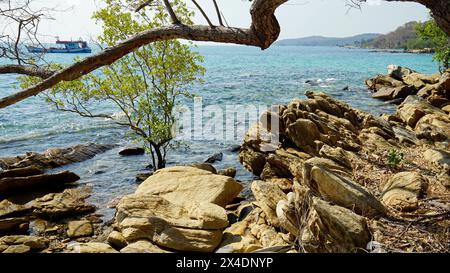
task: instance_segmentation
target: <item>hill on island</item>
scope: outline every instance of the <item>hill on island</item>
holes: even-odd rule
[[[416,29],[418,22],[413,21],[405,24],[399,27],[395,30],[389,33],[380,36],[371,41],[365,42],[360,46],[366,48],[387,49],[413,49],[434,48],[436,45],[429,41],[425,41],[420,38],[417,33]]]
[[[287,39],[281,40],[275,43],[276,45],[283,46],[344,46],[365,44],[366,43],[373,40],[382,34],[371,33],[362,34],[353,36],[340,38],[336,37],[312,36],[301,38],[291,39]]]

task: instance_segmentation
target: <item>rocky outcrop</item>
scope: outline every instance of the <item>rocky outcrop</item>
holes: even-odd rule
[[[440,108],[450,105],[450,90],[449,86],[450,80],[450,70],[440,75],[424,75],[416,72],[410,69],[394,65],[390,65],[388,68],[388,75],[379,75],[366,81],[368,88],[373,91],[373,97],[377,99],[392,101],[398,104],[402,102],[408,95],[416,95],[424,99],[433,106]]]
[[[38,189],[54,188],[61,187],[68,183],[72,183],[77,181],[81,178],[74,173],[67,171],[57,173],[53,174],[41,174],[23,177],[5,177],[0,179],[0,196],[5,196],[6,194],[10,194],[20,192],[22,193],[25,192]]]
[[[32,152],[30,152],[23,156],[19,156],[12,158],[0,158],[0,168],[7,169],[13,169],[31,167],[35,167],[39,169],[49,169],[87,160],[94,157],[96,155],[104,152],[116,146],[112,145],[92,144],[78,145],[68,148],[56,148],[50,149],[41,154]]]
[[[94,229],[91,222],[87,220],[81,220],[79,221],[69,221],[68,226],[67,235],[71,238],[85,237],[93,235],[94,231]]]
[[[385,115],[379,117],[357,110],[322,93],[306,92],[306,100],[295,99],[290,103],[262,115],[260,122],[252,127],[247,133],[240,151],[240,162],[250,171],[261,179],[253,182],[251,187],[257,208],[249,216],[234,223],[224,231],[224,240],[217,250],[221,252],[252,252],[272,247],[282,249],[284,244],[293,246],[292,238],[298,238],[301,252],[347,252],[374,251],[371,246],[378,244],[389,245],[397,250],[405,247],[396,241],[393,247],[388,234],[399,232],[409,222],[402,220],[393,220],[402,212],[412,213],[407,217],[419,217],[424,214],[445,215],[445,205],[450,187],[444,180],[448,177],[446,161],[449,145],[448,114],[418,96],[408,96],[395,115]],[[399,88],[407,81],[416,89],[422,84],[414,80],[418,73],[397,67],[391,74],[396,76],[381,77],[370,83],[375,87],[388,84],[392,88]],[[416,236],[408,235],[412,243],[417,244],[417,236],[421,237],[417,252],[429,246],[428,233],[442,232],[442,228],[433,225],[414,228],[410,226],[406,229],[413,229]],[[267,230],[272,239],[271,244],[263,243],[256,234],[259,229]],[[390,228],[382,231],[370,224],[376,221],[387,222]],[[426,85],[440,80],[432,77],[419,77]],[[267,120],[279,120],[278,130],[271,128]],[[373,233],[384,235],[376,238],[380,242],[371,242]],[[431,199],[426,199],[428,195],[438,199],[439,208]],[[440,248],[440,242],[433,242],[434,247]],[[252,215],[258,211],[258,218]],[[411,172],[417,169],[421,172]]]

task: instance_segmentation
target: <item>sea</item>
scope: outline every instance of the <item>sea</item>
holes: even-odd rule
[[[295,98],[304,98],[305,91],[321,91],[362,110],[378,115],[395,112],[395,106],[372,98],[364,83],[365,80],[378,74],[386,74],[388,65],[395,64],[411,68],[422,73],[433,74],[438,72],[438,67],[430,54],[415,54],[380,52],[373,52],[369,50],[332,47],[275,46],[263,51],[257,48],[242,46],[212,46],[200,45],[195,50],[205,57],[203,65],[206,69],[202,84],[195,85],[190,92],[201,98],[203,107],[214,106],[222,107],[237,105],[270,105],[285,104]],[[0,110],[0,157],[21,155],[27,152],[43,152],[48,148],[72,146],[78,144],[93,143],[118,144],[117,148],[96,156],[91,160],[66,166],[52,171],[69,170],[78,174],[82,179],[77,183],[91,187],[92,194],[88,201],[96,205],[105,222],[113,218],[114,210],[109,206],[124,195],[133,193],[139,185],[135,178],[138,173],[149,172],[146,168],[151,161],[148,155],[123,157],[117,153],[124,147],[137,145],[128,136],[129,132],[126,127],[119,126],[109,120],[84,118],[72,113],[58,111],[41,97],[37,96]],[[243,127],[234,139],[215,138],[211,135],[184,141],[182,145],[168,151],[167,166],[204,162],[210,156],[216,153],[223,153],[223,160],[213,164],[218,169],[233,167],[237,169],[237,179],[245,185],[244,195],[249,195],[249,185],[255,177],[243,168],[239,162],[237,153],[232,151],[233,147],[242,143],[243,134],[249,125],[244,123],[235,125]],[[0,75],[0,98],[19,90],[16,75]],[[55,54],[48,54],[48,61],[67,64],[72,62],[74,58],[87,55]],[[110,108],[99,103],[98,108]]]

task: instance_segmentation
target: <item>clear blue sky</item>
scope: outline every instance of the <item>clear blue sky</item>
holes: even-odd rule
[[[347,8],[345,0],[291,0],[277,10],[277,15],[282,29],[281,38],[292,38],[317,35],[341,37],[370,32],[386,33],[409,21],[416,20],[423,21],[428,18],[428,10],[419,4],[411,3],[390,3],[378,0],[371,0],[359,10]],[[97,36],[101,28],[90,18],[93,11],[103,4],[101,0],[73,0],[69,1],[51,0],[38,0],[37,5],[44,5],[48,7],[57,7],[61,9],[71,9],[55,15],[55,20],[44,22],[41,30],[47,34],[61,37],[61,39],[66,39],[82,37],[86,39]],[[231,25],[236,26],[247,27],[250,22],[249,10],[250,4],[248,0],[218,0],[227,21]],[[214,18],[214,10],[210,0],[198,0],[199,3],[206,7],[206,11]],[[196,19],[196,23],[204,23],[203,19],[198,13]],[[193,4],[188,0],[189,7],[194,8]]]

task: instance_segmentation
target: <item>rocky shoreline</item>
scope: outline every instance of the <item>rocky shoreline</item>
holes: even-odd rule
[[[51,173],[48,169],[88,159],[110,148],[102,145],[79,146],[75,148],[50,150],[43,154],[30,154],[15,158],[0,158],[0,196],[0,253],[39,252],[116,253],[214,252],[223,253],[280,252],[448,252],[450,215],[450,114],[447,108],[450,100],[450,70],[439,76],[422,77],[412,70],[390,66],[389,75],[379,76],[366,82],[374,91],[388,94],[382,99],[398,100],[399,105],[395,114],[378,117],[351,107],[323,93],[306,92],[307,99],[295,99],[287,105],[281,105],[276,112],[267,112],[248,132],[239,151],[239,161],[258,178],[251,183],[252,198],[240,197],[243,185],[234,179],[234,169],[217,171],[210,163],[220,158],[219,154],[208,159],[206,163],[189,166],[174,166],[157,171],[142,182],[134,193],[123,197],[115,204],[116,214],[113,223],[101,223],[94,207],[85,201],[90,191],[85,187],[76,187],[77,175],[69,172]],[[270,121],[279,120],[280,132],[271,132]],[[268,140],[275,134],[279,142],[273,143]],[[134,154],[142,151],[129,150]]]

